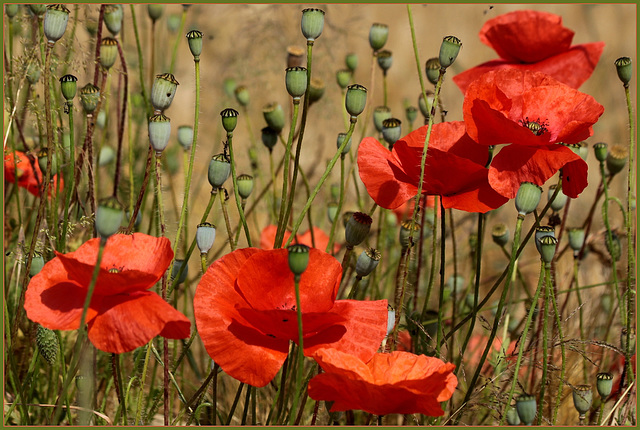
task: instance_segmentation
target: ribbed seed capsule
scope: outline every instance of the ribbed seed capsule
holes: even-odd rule
[[[54,331],[39,325],[38,324],[36,335],[36,343],[39,352],[46,361],[51,365],[55,364],[59,349],[59,341]]]
[[[627,57],[621,57],[614,61],[616,68],[617,74],[622,83],[627,87],[630,81],[631,81],[633,69],[632,68],[632,62],[631,58]]]
[[[380,50],[385,44],[388,38],[389,30],[388,25],[379,23],[373,23],[370,29],[369,38],[370,45],[373,50],[376,51]]]
[[[100,47],[100,64],[107,70],[111,68],[114,64],[118,56],[118,43],[115,38],[106,37],[102,39]]]
[[[175,95],[179,83],[172,74],[168,73],[159,74],[155,77],[151,92],[151,101],[154,108],[159,114],[170,106]]]
[[[415,223],[415,224],[410,220],[404,220],[401,224],[399,235],[399,241],[401,246],[403,250],[407,249],[411,246],[417,241],[420,228],[419,224]]]
[[[515,200],[515,205],[519,215],[525,215],[534,211],[537,207],[539,203],[542,191],[542,188],[535,184],[528,182],[523,182],[519,188]]]
[[[46,4],[28,4],[29,8],[32,13],[37,16],[41,16],[46,12],[47,6]]]
[[[242,174],[237,177],[238,192],[241,198],[246,199],[250,196],[254,186],[254,180],[253,176],[246,174]]]
[[[213,156],[210,162],[208,170],[208,179],[211,185],[215,190],[221,187],[230,175],[230,164],[224,154],[218,154]]]
[[[378,52],[377,58],[377,62],[379,66],[382,70],[385,75],[390,68],[392,66],[393,60],[392,52],[387,50],[383,50]]]
[[[386,106],[377,106],[373,112],[373,119],[374,125],[377,131],[381,133],[383,129],[383,121],[392,117],[391,110]]]
[[[70,101],[74,99],[77,91],[77,78],[73,75],[68,74],[63,76],[59,79],[61,86],[61,91],[66,101]]]
[[[261,129],[261,140],[264,145],[271,152],[274,146],[277,144],[279,132],[275,130],[268,126]]]
[[[414,124],[413,123],[417,117],[417,113],[418,109],[414,106],[408,106],[405,108],[405,112],[407,119],[407,120],[410,124]]]
[[[360,212],[355,212],[348,220],[345,227],[345,238],[347,245],[352,247],[358,245],[365,240],[370,230],[372,222],[372,218],[367,214]]]
[[[148,128],[150,144],[158,156],[162,153],[167,146],[170,138],[171,130],[170,119],[162,114],[157,114],[149,118]]]
[[[544,263],[551,263],[555,254],[557,245],[557,239],[552,236],[545,236],[536,242],[539,244],[539,252]]]
[[[298,100],[305,94],[307,86],[307,69],[304,67],[292,67],[286,69],[286,73],[285,78],[286,88],[289,94],[294,100]]]
[[[122,26],[123,16],[123,10],[121,4],[109,4],[105,6],[104,17],[104,22],[109,31],[114,35],[117,35],[120,31]]]
[[[203,33],[197,30],[192,30],[187,33],[186,36],[190,50],[194,58],[194,61],[199,61],[200,56],[202,51],[203,43]]]
[[[516,400],[516,409],[521,421],[526,425],[531,425],[535,418],[537,411],[537,402],[535,396],[524,394],[519,396]]]
[[[29,64],[27,68],[26,75],[27,79],[31,85],[35,85],[38,81],[41,74],[41,68],[40,64],[38,60],[35,60]]]
[[[47,168],[49,155],[47,147],[43,147],[38,153],[38,160],[39,166],[42,172],[46,172]],[[52,176],[57,174],[59,172],[58,157],[56,157],[55,150],[52,157],[52,161],[51,170]]]
[[[555,212],[559,212],[565,206],[567,201],[568,201],[568,197],[564,193],[562,189],[560,189],[555,198],[552,202],[550,208]],[[548,194],[549,201],[555,193],[557,186],[558,185],[554,184],[549,187]]]
[[[418,105],[421,112],[425,119],[425,120],[430,117],[434,101],[435,101],[435,95],[432,91],[428,90],[426,92],[426,102],[421,92],[418,97]]]
[[[575,228],[568,228],[567,231],[569,244],[574,252],[574,254],[579,252],[582,248],[584,244],[585,238],[585,230],[580,227]]]
[[[70,11],[62,4],[52,4],[47,6],[43,22],[43,29],[45,36],[50,44],[54,43],[62,37],[66,29],[69,18]]]
[[[427,78],[431,84],[436,85],[439,78],[440,68],[439,60],[436,56],[427,60],[425,64],[425,71]]]
[[[228,134],[233,133],[237,125],[237,118],[239,114],[235,109],[229,108],[225,108],[227,109],[222,110],[220,114],[221,115],[222,123],[223,127]]]
[[[346,133],[339,133],[337,139],[337,149],[339,150],[343,143],[347,135]],[[352,138],[349,138],[349,140],[344,148],[343,147],[342,153],[343,155],[349,153],[352,143]]]
[[[283,129],[285,125],[285,117],[283,109],[279,103],[274,102],[267,105],[263,108],[263,115],[266,122],[269,127],[277,133],[280,133]]]
[[[454,36],[447,36],[443,38],[443,41],[440,47],[439,60],[440,66],[446,68],[451,66],[456,59],[462,45],[460,39]]]
[[[206,222],[197,225],[196,238],[196,242],[201,254],[206,254],[212,247],[215,240],[216,234],[216,228],[213,224]]]
[[[250,102],[250,98],[248,90],[246,87],[241,85],[242,86],[237,86],[234,91],[235,96],[238,103],[241,105],[246,107],[249,103]]]
[[[600,396],[603,400],[607,398],[611,394],[613,386],[613,375],[608,372],[597,373],[596,378],[597,383],[596,386],[597,390]]]
[[[193,143],[194,133],[193,127],[188,125],[183,125],[178,127],[177,136],[179,144],[183,147],[185,151],[188,151],[191,147]]]
[[[513,426],[520,425],[521,422],[516,409],[513,407],[509,407],[506,412],[506,416],[507,422],[508,424]]]
[[[554,227],[546,225],[547,226],[539,226],[535,229],[535,233],[534,240],[535,241],[538,252],[540,252],[540,247],[539,240],[546,236],[550,236],[555,237],[555,231]]]
[[[350,70],[346,69],[341,69],[336,72],[336,80],[338,84],[341,89],[346,89],[351,79],[352,73]]]
[[[290,245],[287,249],[288,251],[288,259],[289,267],[292,273],[298,278],[307,269],[309,261],[309,247],[305,245],[299,244]]]
[[[610,150],[606,159],[606,165],[609,172],[611,176],[612,176],[622,171],[626,163],[628,156],[628,149],[622,145],[617,144],[612,146],[611,150]]]
[[[367,90],[364,86],[357,84],[352,85],[348,86],[346,95],[345,100],[345,106],[347,111],[352,117],[356,117],[361,114],[364,110],[366,105]]]
[[[382,132],[384,140],[389,144],[389,148],[391,149],[397,140],[400,139],[402,131],[401,130],[401,121],[396,118],[390,118],[383,120],[383,125]]]
[[[83,107],[86,114],[92,114],[96,109],[100,99],[100,92],[98,88],[92,84],[89,83],[80,89],[80,96]]]
[[[103,240],[105,240],[119,230],[124,215],[122,206],[116,198],[112,196],[103,199],[99,202],[95,217],[95,226],[98,233]]]
[[[39,253],[34,253],[32,260],[31,266],[29,272],[29,276],[32,277],[38,274],[42,269],[45,263],[44,260],[43,256]]]
[[[301,27],[302,33],[308,41],[313,41],[320,36],[323,30],[324,24],[324,17],[325,13],[323,10],[315,8],[307,8],[302,11]]]
[[[497,223],[492,229],[492,238],[494,242],[500,246],[504,246],[508,243],[510,235],[509,229],[506,224],[502,223]]]
[[[594,153],[596,158],[599,162],[603,162],[607,159],[608,153],[608,146],[607,144],[603,142],[599,142],[594,145]]]
[[[578,385],[573,388],[573,400],[575,409],[577,410],[582,419],[590,409],[592,404],[593,396],[591,386],[587,385]]]
[[[357,276],[361,278],[369,275],[377,266],[381,258],[381,253],[373,248],[369,248],[361,253],[357,260],[355,269]]]

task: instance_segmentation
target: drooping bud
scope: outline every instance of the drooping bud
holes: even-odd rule
[[[8,18],[11,20],[16,16],[19,10],[19,5],[17,4],[8,4],[6,5],[5,6],[5,12]]]
[[[196,242],[201,254],[206,254],[211,248],[215,240],[216,234],[216,228],[213,224],[206,222],[197,225],[196,236]]]
[[[353,84],[348,86],[345,99],[345,106],[347,111],[352,118],[358,116],[364,111],[366,104],[367,93],[367,89],[363,86],[359,84]]]
[[[367,214],[360,212],[355,212],[348,220],[345,227],[345,238],[347,245],[352,247],[358,245],[364,241],[369,233],[373,219]]]
[[[237,118],[239,114],[235,109],[229,108],[225,108],[227,109],[222,110],[220,114],[221,115],[222,123],[223,127],[228,134],[232,134],[235,129],[237,125]]]
[[[52,176],[57,174],[59,170],[58,158],[55,153],[49,154],[47,147],[43,147],[38,153],[38,161],[41,172],[46,172],[47,168],[48,161],[49,155],[51,155],[51,170]]]
[[[354,53],[350,53],[345,56],[345,64],[348,69],[353,73],[356,69],[358,65],[358,58],[357,54]]]
[[[119,230],[124,215],[122,206],[115,197],[111,196],[103,199],[99,202],[95,217],[95,226],[98,233],[104,241]]]
[[[202,52],[203,42],[203,32],[196,30],[192,30],[187,33],[186,36],[190,50],[194,58],[194,61],[198,62],[200,60],[200,56]]]
[[[567,230],[569,245],[574,252],[575,256],[582,248],[584,244],[585,238],[585,230],[579,226],[575,228],[568,228]]]
[[[165,5],[161,4],[149,4],[147,8],[148,15],[153,22],[157,21],[162,15],[164,11]]]
[[[49,365],[53,365],[55,363],[59,349],[59,341],[54,331],[39,325],[38,324],[36,335],[36,343],[39,352]]]
[[[370,29],[369,38],[370,45],[373,50],[376,51],[380,50],[385,44],[388,38],[389,30],[388,25],[379,23],[373,23]]]
[[[447,36],[443,38],[443,41],[440,47],[439,60],[441,67],[446,68],[452,65],[457,57],[459,52],[462,45],[460,39],[454,36]]]
[[[171,274],[170,276],[172,281],[174,281],[176,277],[180,272],[180,271],[184,265],[182,273],[178,279],[177,285],[183,283],[186,279],[188,275],[188,270],[189,266],[185,262],[184,260],[180,259],[175,259],[172,268]]]
[[[427,78],[431,84],[436,85],[439,78],[440,68],[439,58],[435,57],[427,60],[425,66],[425,71]]]
[[[35,252],[33,256],[31,266],[29,272],[29,276],[32,277],[38,274],[42,269],[45,263],[44,260],[43,256],[39,253]]]
[[[179,84],[173,75],[169,73],[162,74],[159,74],[155,77],[151,92],[151,101],[155,110],[161,112],[167,109],[171,104],[176,93],[177,87]]]
[[[230,175],[231,167],[229,162],[224,154],[218,154],[213,156],[210,162],[208,170],[208,179],[211,185],[215,190],[221,187]]]
[[[307,8],[302,11],[301,27],[302,33],[308,41],[313,41],[318,38],[321,34],[323,30],[324,24],[324,19],[325,13],[323,10],[316,8]]]
[[[627,57],[621,57],[614,61],[616,68],[617,74],[622,83],[627,87],[631,80],[633,71],[631,58]]]
[[[162,114],[157,114],[149,118],[148,130],[150,143],[158,157],[162,153],[168,144],[170,138],[171,130],[170,119]]]
[[[54,43],[62,37],[66,29],[69,18],[70,11],[62,4],[53,4],[48,5],[44,16],[43,27],[45,36],[50,44]]]
[[[435,95],[432,91],[428,90],[426,92],[426,102],[421,92],[418,98],[418,106],[426,121],[430,117],[433,105],[435,101]]]
[[[288,257],[289,267],[294,276],[299,277],[307,269],[309,261],[309,247],[305,245],[299,244],[295,244],[288,247]]]
[[[539,203],[542,191],[542,188],[535,184],[528,182],[523,182],[518,191],[515,200],[515,205],[519,215],[523,215],[523,216],[532,212],[536,209]]]

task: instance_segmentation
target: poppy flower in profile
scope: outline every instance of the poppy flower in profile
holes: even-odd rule
[[[496,191],[506,197],[513,198],[522,182],[531,182],[541,186],[560,169],[563,168],[562,189],[565,195],[576,198],[587,185],[587,164],[567,146],[559,144],[574,144],[586,139],[594,133],[592,127],[605,110],[594,98],[569,87],[542,73],[509,69],[486,73],[469,86],[463,104],[463,113],[468,135],[478,143],[486,145],[512,144],[503,148],[494,156],[489,169],[489,182]]]
[[[190,336],[190,322],[183,314],[176,310],[154,292],[148,291],[162,276],[167,269],[173,257],[170,241],[165,238],[158,238],[139,233],[130,235],[118,234],[110,237],[105,247],[98,277],[87,314],[88,338],[95,347],[103,351],[113,353],[124,353],[143,345],[158,335],[172,339],[182,339]],[[56,257],[46,263],[40,273],[32,278],[27,288],[24,306],[29,319],[51,330],[78,330],[87,293],[97,258],[100,239],[90,239],[75,251],[67,254],[56,253]]]
[[[500,207],[508,200],[491,188],[487,179],[488,170],[485,166],[489,159],[489,152],[486,146],[479,145],[466,135],[464,122],[457,122],[434,124],[427,153],[422,193],[428,195],[441,195],[444,208],[453,208],[469,212],[485,212]],[[397,141],[391,152],[371,136],[363,139],[358,150],[358,160],[359,174],[370,196],[379,206],[389,209],[395,209],[417,194],[420,177],[420,168],[422,153],[428,126],[423,126]]]
[[[315,248],[324,251],[329,243],[329,237],[320,228],[313,226],[313,239],[311,234],[311,230],[308,230],[304,233],[300,235],[296,235],[296,239],[292,242],[294,243],[306,245],[311,248],[314,248],[313,244],[315,240]],[[274,244],[277,231],[277,226],[271,224],[264,228],[261,233],[260,240],[260,248],[264,250],[269,250],[273,249]],[[285,231],[283,239],[283,245],[287,242],[291,235],[290,231]],[[340,245],[334,242],[334,254],[340,250]]]
[[[376,353],[371,360],[366,363],[356,357],[331,349],[323,349],[318,351],[314,357],[325,372],[316,376],[309,381],[308,394],[313,400],[333,401],[331,412],[355,409],[365,411],[376,415],[420,413],[429,416],[442,416],[444,412],[439,403],[450,399],[458,383],[453,371],[455,367],[452,363],[446,363],[437,358],[398,351],[390,353]]]
[[[43,176],[39,166],[38,160],[32,157],[31,158],[25,153],[16,150],[14,156],[14,152],[6,152],[4,156],[4,165],[5,181],[8,183],[17,183],[18,186],[26,189],[30,193],[35,196],[39,195],[41,191],[41,185]],[[58,183],[59,188],[62,189],[63,183],[62,179],[55,174],[53,178],[54,183]]]
[[[512,68],[542,72],[571,87],[577,89],[590,77],[603,51],[604,41],[570,46],[575,32],[562,26],[562,17],[547,12],[528,10],[520,10],[500,15],[486,22],[479,33],[480,41],[494,49],[500,58],[482,64],[455,76],[453,80],[464,93],[472,82],[485,73],[491,71]]]
[[[293,273],[289,269],[287,249],[265,250],[247,248],[237,250],[214,262],[201,279],[194,296],[194,313],[199,334],[209,355],[229,375],[242,382],[258,387],[264,386],[272,380],[282,366],[288,354],[290,341],[298,342],[298,326]],[[336,300],[342,274],[341,264],[331,255],[312,248],[309,253],[309,265],[301,277],[299,285],[305,355],[310,356],[321,348],[334,348],[367,360],[376,352],[386,334],[388,314],[386,300],[374,301]]]

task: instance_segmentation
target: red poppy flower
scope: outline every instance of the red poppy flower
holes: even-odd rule
[[[415,199],[409,199],[401,205],[396,208],[392,209],[397,218],[397,222],[400,223],[405,220],[412,218],[415,204]],[[426,208],[434,209],[435,200],[435,196],[427,196]],[[439,216],[439,211],[436,211],[436,216]],[[422,206],[422,199],[420,205],[422,209],[424,209]]]
[[[464,93],[471,83],[485,73],[491,71],[511,68],[542,72],[575,89],[579,88],[591,75],[603,51],[604,41],[571,46],[574,32],[562,26],[562,17],[547,12],[524,10],[504,14],[487,21],[481,30],[479,36],[481,41],[495,50],[501,59],[489,61],[457,75],[452,79]]]
[[[313,229],[314,240],[312,240],[310,229],[301,235],[297,235],[294,243],[306,245],[313,249],[313,243],[315,239],[315,248],[324,251],[329,243],[329,237],[319,228],[314,226]],[[274,244],[277,231],[277,226],[273,225],[269,225],[261,231],[260,242],[260,248],[264,250],[269,250],[273,249]],[[283,244],[287,242],[291,234],[289,231],[285,231],[283,240]],[[334,242],[334,254],[340,250],[340,245]]]
[[[429,144],[422,193],[429,195],[441,195],[444,208],[453,208],[471,212],[485,212],[499,207],[508,201],[490,187],[487,179],[488,169],[484,167],[489,158],[488,148],[479,145],[466,135],[464,122],[448,122],[434,125]],[[358,164],[360,176],[373,200],[382,207],[389,209],[397,208],[416,195],[420,176],[420,166],[423,148],[428,126],[422,126],[396,142],[391,152],[373,138],[367,137],[361,143],[358,150]]]
[[[88,338],[97,349],[113,353],[124,353],[143,345],[158,335],[172,339],[187,338],[190,334],[190,321],[155,293],[148,290],[160,279],[172,260],[173,255],[169,239],[158,238],[139,233],[128,235],[119,234],[110,237],[105,247],[97,281],[86,319],[88,326]],[[25,308],[29,319],[53,330],[78,330],[87,291],[97,259],[99,239],[91,239],[82,245],[74,252],[66,254],[56,253],[56,257],[45,264],[41,272],[32,278],[26,291]]]
[[[248,248],[234,251],[213,263],[202,278],[196,290],[194,301],[194,311],[198,331],[208,353],[226,373],[242,382],[259,387],[266,385],[273,379],[287,357],[290,341],[298,342],[297,311],[293,275],[288,266],[288,253],[287,249],[267,250]],[[308,357],[320,348],[335,348],[368,360],[375,353],[386,334],[388,313],[386,300],[374,301],[336,300],[342,272],[340,263],[332,256],[316,249],[310,249],[308,269],[301,275],[299,287],[303,318],[304,354]]]
[[[39,166],[38,160],[34,158],[30,159],[27,154],[19,151],[15,151],[15,157],[13,152],[7,152],[4,156],[4,163],[5,181],[8,183],[15,183],[17,180],[17,185],[28,190],[28,192],[35,196],[39,196],[43,176]],[[62,190],[63,182],[60,177],[58,187]],[[54,183],[58,183],[58,178],[55,174],[53,178]]]
[[[455,367],[452,363],[445,363],[437,358],[398,351],[390,353],[376,353],[367,364],[358,358],[333,349],[324,349],[317,352],[314,357],[325,372],[314,377],[309,383],[308,395],[315,400],[333,401],[331,412],[355,409],[365,411],[376,415],[421,413],[430,416],[442,416],[444,412],[439,403],[450,399],[458,383],[453,371]]]
[[[592,128],[605,109],[590,96],[573,89],[542,73],[510,69],[488,72],[470,85],[463,102],[463,115],[469,136],[477,142],[486,145],[513,144],[504,148],[493,158],[489,171],[489,183],[499,193],[509,198],[514,198],[522,181],[542,185],[561,168],[563,168],[563,193],[575,199],[587,185],[587,164],[569,148],[558,143],[572,144],[584,140],[593,134]]]

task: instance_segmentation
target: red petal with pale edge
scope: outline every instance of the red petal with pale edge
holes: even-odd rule
[[[103,297],[99,304],[97,315],[89,322],[88,337],[94,346],[103,351],[113,353],[121,353],[128,352],[147,343],[156,336],[161,335],[167,338],[174,339],[188,338],[190,334],[190,322],[183,314],[176,310],[155,293],[146,291],[136,291],[126,294]]]

